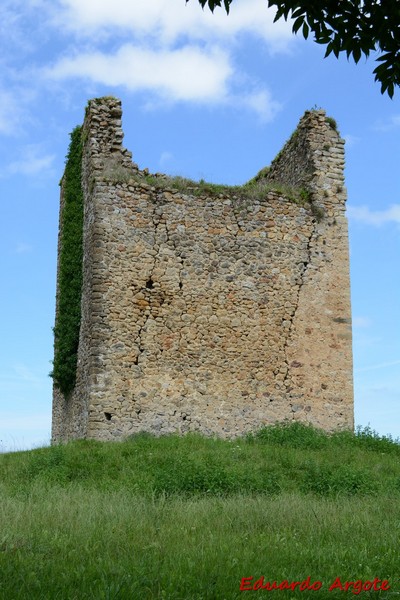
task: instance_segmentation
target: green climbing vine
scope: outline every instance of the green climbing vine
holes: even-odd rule
[[[77,357],[81,314],[81,306],[83,243],[83,194],[81,180],[82,150],[82,134],[81,127],[76,127],[71,134],[71,140],[66,161],[66,166],[62,183],[64,203],[61,218],[61,241],[59,261],[58,286],[58,306],[56,322],[54,329],[54,356],[52,376],[56,387],[66,396],[73,390],[76,380]]]

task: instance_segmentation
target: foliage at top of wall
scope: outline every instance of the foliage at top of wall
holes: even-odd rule
[[[299,140],[299,125],[292,133],[290,137],[276,156],[271,163],[274,164],[283,157],[288,146]],[[338,133],[338,126],[336,121],[333,117],[325,116],[325,121],[332,129]],[[306,112],[305,115],[312,113],[321,113],[325,114],[324,110],[320,108],[315,107]],[[262,170],[256,177],[262,176]]]
[[[57,309],[57,317],[54,329],[54,356],[52,376],[56,387],[66,396],[72,391],[75,385],[77,360],[81,314],[81,304],[83,245],[83,195],[81,179],[82,159],[82,127],[76,127],[71,134],[71,140],[67,157],[64,175],[62,180],[63,198],[63,207],[61,217],[61,236],[59,262]]]
[[[166,175],[158,174],[153,175],[139,172],[135,175],[129,174],[126,181],[132,180],[145,183],[161,190],[175,190],[192,196],[231,197],[251,201],[264,199],[269,192],[274,192],[283,196],[290,201],[302,205],[310,202],[310,195],[308,191],[302,188],[296,188],[288,185],[284,185],[277,182],[268,182],[257,176],[242,185],[234,185],[216,184],[207,182],[202,179],[198,182],[190,179],[178,176],[171,177]],[[264,168],[260,173],[265,172]]]
[[[326,121],[330,126],[333,130],[337,132],[338,130],[338,128],[336,120],[332,117],[327,116],[326,119]]]

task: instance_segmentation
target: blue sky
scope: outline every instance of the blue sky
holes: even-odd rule
[[[391,101],[373,80],[374,59],[362,60],[357,66],[343,58],[323,58],[325,49],[291,34],[291,24],[275,23],[265,0],[234,0],[229,18],[223,11],[203,12],[197,1],[173,0],[2,0],[0,10],[0,251],[2,291],[0,298],[0,450],[16,450],[49,443],[51,420],[51,370],[60,179],[72,129],[82,122],[86,102],[93,97],[112,94],[123,99],[125,143],[141,168],[229,184],[243,183],[271,161],[296,126],[304,110],[320,106],[336,119],[346,143],[346,175],[350,236],[356,424],[369,425],[380,433],[400,436],[400,334],[398,311],[400,296],[400,161],[400,90]]]

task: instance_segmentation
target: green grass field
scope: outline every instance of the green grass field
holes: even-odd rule
[[[78,441],[61,446],[0,455],[0,600],[29,599],[115,599],[228,600],[240,598],[309,599],[368,598],[400,599],[400,445],[387,438],[381,438],[368,430],[330,435],[302,425],[270,427],[246,439],[227,441],[196,436],[154,438],[143,434],[120,443]],[[267,589],[274,582],[282,588],[292,585],[293,589]],[[251,590],[255,584],[266,589]]]

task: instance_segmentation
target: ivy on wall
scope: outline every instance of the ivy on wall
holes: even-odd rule
[[[62,182],[63,196],[64,203],[61,218],[61,235],[58,280],[58,306],[56,322],[54,329],[54,356],[52,376],[55,386],[66,396],[71,393],[75,385],[81,314],[82,273],[83,247],[83,194],[81,181],[82,161],[82,127],[76,127],[71,134],[71,140],[66,161],[66,166]]]

